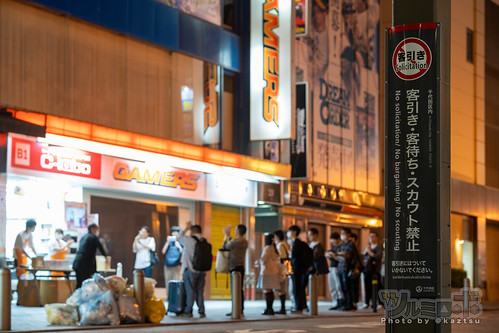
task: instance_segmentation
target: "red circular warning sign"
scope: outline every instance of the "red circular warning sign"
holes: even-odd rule
[[[432,61],[432,54],[427,44],[422,39],[411,37],[403,40],[398,44],[393,54],[392,63],[393,69],[396,75],[400,78],[408,81],[417,79],[423,76],[427,72],[431,65]]]

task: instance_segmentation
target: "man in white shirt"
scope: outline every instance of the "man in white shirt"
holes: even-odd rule
[[[36,251],[34,247],[33,240],[33,233],[36,227],[37,222],[33,219],[26,220],[26,229],[18,234],[15,240],[14,249],[14,256],[17,269],[16,273],[18,277],[27,272],[23,269],[19,269],[20,265],[27,265],[28,263],[27,259],[36,256]],[[33,253],[30,255],[27,251],[29,249]]]
[[[151,255],[150,251],[155,251],[156,247],[155,240],[153,237],[150,237],[150,230],[148,226],[143,226],[139,231],[139,232],[136,236],[132,245],[133,251],[136,255],[136,258],[134,268],[139,270],[143,270],[146,277],[151,278],[152,274]]]

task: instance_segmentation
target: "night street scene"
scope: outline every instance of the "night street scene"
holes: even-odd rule
[[[178,332],[275,333],[330,332],[410,333],[497,332],[499,325],[499,19],[499,0],[0,0],[0,245],[0,332]]]

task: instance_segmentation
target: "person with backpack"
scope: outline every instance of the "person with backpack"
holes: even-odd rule
[[[193,309],[194,301],[196,301],[200,318],[205,318],[204,291],[206,272],[211,269],[212,259],[211,246],[202,235],[202,229],[200,225],[194,225],[189,221],[185,223],[184,229],[180,231],[178,239],[184,247],[182,265],[183,279],[186,298],[185,308],[181,316],[186,317],[193,317],[192,313]],[[190,229],[190,236],[186,235]]]
[[[177,238],[180,230],[178,226],[173,226],[171,229],[171,235],[167,237],[167,241],[165,243],[162,250],[163,255],[165,255],[164,268],[164,276],[165,282],[166,294],[168,297],[168,282],[171,280],[179,280],[181,273],[181,261],[183,249],[182,245]]]
[[[295,308],[291,312],[298,314],[303,312],[303,310],[307,309],[306,298],[306,289],[308,282],[309,273],[313,268],[313,251],[305,242],[301,241],[298,237],[301,231],[300,227],[293,225],[288,230],[288,236],[292,241],[292,247],[291,251],[293,274],[293,282],[294,286],[293,290],[295,299]]]
[[[229,265],[230,273],[235,271],[241,273],[241,281],[244,281],[245,266],[244,266],[248,242],[245,236],[247,229],[245,225],[239,224],[235,229],[235,238],[231,238],[230,231],[231,233],[231,226],[229,225],[223,228],[224,234],[223,249],[229,250]],[[244,309],[244,283],[241,283],[241,315],[243,315]],[[232,316],[232,313],[227,313],[226,316]]]

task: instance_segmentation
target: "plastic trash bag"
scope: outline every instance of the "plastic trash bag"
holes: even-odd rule
[[[44,307],[46,312],[47,318],[48,323],[52,325],[59,325],[70,326],[77,325],[79,318],[78,308],[77,306],[61,303],[55,303],[51,304],[46,304]]]
[[[113,293],[110,289],[98,297],[92,299],[86,304],[80,304],[79,308],[81,317],[80,325],[119,325],[120,321],[118,308],[115,301]]]
[[[91,300],[101,295],[103,292],[93,279],[88,279],[83,282],[82,287],[77,289],[66,301],[66,304],[78,306]]]
[[[144,313],[146,321],[148,322],[157,324],[158,323],[162,320],[166,313],[166,310],[163,299],[157,298],[154,296],[151,298],[146,300],[146,301],[144,305]]]
[[[118,294],[122,294],[124,291],[126,287],[127,280],[122,277],[115,275],[114,276],[110,276],[105,278],[105,280],[109,288]]]
[[[154,289],[157,282],[155,279],[149,278],[145,278],[144,281],[144,289],[145,299],[149,299],[153,297],[154,295]]]
[[[140,322],[141,318],[140,310],[135,298],[125,295],[120,295],[118,299],[119,316],[121,324],[128,324]]]

